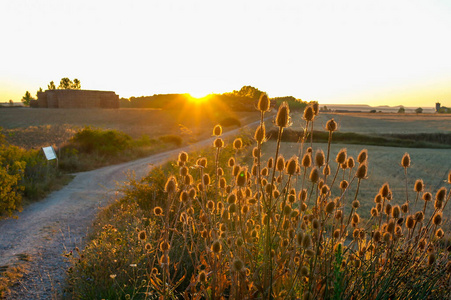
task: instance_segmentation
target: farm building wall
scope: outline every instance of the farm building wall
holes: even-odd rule
[[[38,92],[38,103],[37,107],[42,108],[115,108],[119,108],[119,96],[113,92],[109,91],[79,90],[62,89],[60,90],[47,90],[44,92]]]

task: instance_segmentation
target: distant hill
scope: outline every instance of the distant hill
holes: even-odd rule
[[[328,110],[336,111],[363,112],[370,112],[375,110],[376,112],[393,113],[397,113],[399,109],[402,105],[392,106],[385,105],[377,106],[372,106],[364,104],[320,104],[320,108],[322,109],[326,106]],[[435,108],[433,107],[423,107],[423,113],[435,113]],[[415,110],[419,107],[408,107],[404,106],[406,113],[415,113]]]

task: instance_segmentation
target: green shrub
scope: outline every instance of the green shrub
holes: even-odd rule
[[[115,155],[129,147],[132,140],[130,136],[122,132],[115,130],[107,130],[95,129],[88,126],[83,129],[84,130],[79,131],[72,137],[71,142],[80,152],[91,153],[95,152],[102,155]]]
[[[159,139],[161,141],[164,143],[166,143],[173,144],[177,146],[181,146],[183,141],[181,137],[176,135],[163,135],[165,136],[160,136]]]
[[[241,123],[240,120],[234,117],[226,117],[220,122],[219,122],[223,127],[227,127],[236,126],[241,127]]]

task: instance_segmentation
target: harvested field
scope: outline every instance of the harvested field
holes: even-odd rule
[[[69,139],[77,129],[86,126],[91,126],[106,129],[113,129],[122,131],[137,139],[143,135],[153,138],[165,135],[179,135],[187,142],[193,142],[209,136],[214,125],[219,123],[227,117],[235,117],[243,124],[257,120],[260,115],[256,112],[228,112],[202,113],[191,110],[185,111],[165,111],[157,109],[135,109],[131,108],[113,109],[41,109],[20,108],[16,109],[0,109],[0,127],[3,127],[3,133],[9,142],[28,149],[51,145],[59,146]]]
[[[414,203],[416,194],[413,190],[415,180],[419,179],[423,179],[425,186],[425,190],[434,194],[439,188],[445,186],[448,173],[451,170],[450,149],[426,149],[383,147],[375,146],[347,145],[342,144],[338,145],[331,144],[331,168],[332,174],[335,174],[336,168],[335,158],[339,150],[343,148],[347,149],[348,156],[356,157],[362,149],[368,149],[368,178],[362,181],[358,199],[361,203],[362,209],[359,209],[363,217],[368,218],[369,211],[374,205],[374,199],[383,183],[389,182],[393,195],[392,205],[404,203],[406,199],[404,170],[400,165],[402,156],[406,153],[409,153],[412,161],[411,166],[408,170],[408,184],[409,200]],[[298,154],[300,144],[296,143],[281,143],[281,154],[287,159],[294,155]],[[266,155],[262,158],[265,163],[270,156],[274,156],[276,144],[273,140],[263,144],[262,152]],[[323,143],[313,144],[314,154],[317,149],[322,149],[326,154],[327,150],[327,144]],[[354,196],[355,190],[351,190],[347,201]],[[417,209],[425,203],[421,198],[418,202]],[[427,212],[433,211],[433,207],[430,202]],[[349,170],[346,171],[345,179],[349,181]],[[340,170],[338,180],[342,180],[342,172]],[[451,213],[449,205],[446,212]],[[336,195],[338,195],[338,190],[334,189]],[[333,180],[329,177],[328,184]],[[352,175],[356,172],[354,167]],[[312,185],[306,180],[308,186]],[[338,182],[334,184],[337,186]],[[300,177],[299,186],[301,181]]]
[[[315,130],[322,130],[329,119],[334,118],[338,123],[340,132],[351,132],[369,134],[395,134],[418,133],[428,133],[451,132],[451,114],[407,114],[385,113],[320,113],[315,122]],[[306,124],[301,120],[302,114],[292,114],[294,128],[299,128],[300,124]]]

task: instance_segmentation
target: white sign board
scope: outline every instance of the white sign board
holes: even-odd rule
[[[49,160],[57,159],[56,154],[52,146],[48,146],[50,147],[44,147],[42,148],[45,155],[48,161]]]

